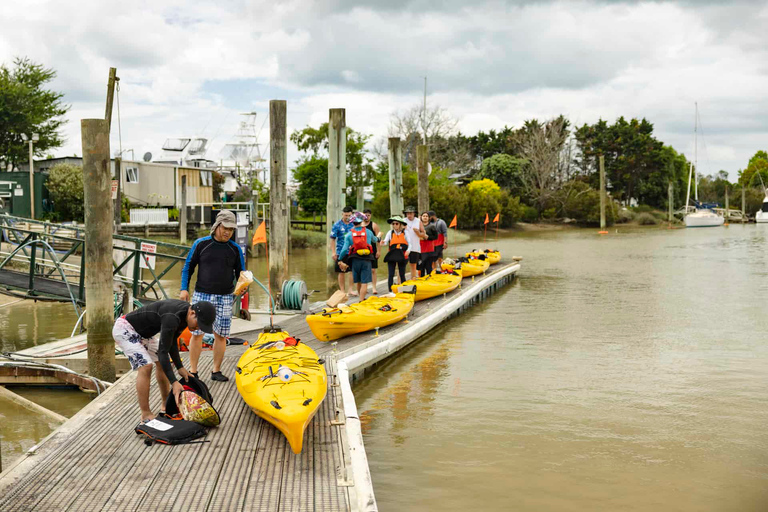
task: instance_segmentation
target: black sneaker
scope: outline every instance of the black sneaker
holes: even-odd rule
[[[199,380],[199,376],[198,373],[194,372],[190,372],[188,373],[194,377]]]
[[[225,376],[219,371],[217,372],[212,372],[211,377],[212,380],[221,382],[225,382],[229,381],[229,378]]]

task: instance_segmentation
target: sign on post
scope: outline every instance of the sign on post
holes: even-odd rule
[[[155,263],[156,257],[145,254],[142,254],[140,260],[140,268],[148,268],[155,269]],[[148,253],[156,253],[157,245],[151,243],[141,242],[141,251]]]
[[[112,180],[111,189],[111,196],[112,200],[116,200],[117,198],[118,181],[116,180]]]

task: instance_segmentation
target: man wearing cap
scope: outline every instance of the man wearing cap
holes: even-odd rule
[[[226,348],[226,339],[230,334],[234,287],[241,271],[245,269],[244,257],[241,249],[231,238],[236,228],[235,214],[228,210],[221,210],[218,214],[209,235],[195,241],[190,250],[182,270],[180,300],[190,301],[189,290],[190,279],[197,267],[198,274],[192,299],[192,305],[205,300],[216,307],[216,320],[213,326],[214,338],[212,380],[225,382],[230,380],[220,372]],[[197,368],[202,348],[203,330],[190,330],[192,334],[190,341],[190,372],[197,377]]]
[[[447,225],[443,219],[439,219],[434,211],[429,211],[428,214],[431,220],[434,224],[438,234],[438,237],[434,244],[434,254],[433,256],[437,262],[436,268],[440,269],[443,259],[443,251],[447,246],[447,238],[448,230]]]
[[[339,256],[343,245],[346,234],[352,229],[353,225],[350,220],[353,212],[353,208],[349,206],[345,206],[342,211],[342,218],[333,225],[329,236],[331,240],[331,247],[332,257],[335,263],[333,268],[338,275],[339,288],[344,294],[348,293],[348,288],[351,296],[356,294],[351,290],[352,286],[347,286],[349,280],[347,277],[349,270],[341,267],[347,265],[340,265],[341,259]]]
[[[175,299],[166,299],[147,305],[117,319],[112,332],[115,342],[128,359],[133,370],[138,372],[136,386],[142,421],[148,421],[154,418],[149,405],[149,397],[152,363],[157,366],[156,379],[161,393],[162,403],[165,404],[168,394],[172,391],[178,403],[182,387],[171,366],[171,359],[180,376],[188,381],[189,373],[183,366],[179,353],[177,339],[185,328],[211,333],[216,316],[216,310],[212,303],[203,301],[190,306],[188,302]],[[155,338],[159,332],[160,339]]]
[[[410,278],[415,279],[419,277],[418,267],[421,259],[421,255],[420,240],[426,240],[427,236],[422,223],[420,219],[416,217],[416,208],[412,206],[408,206],[404,210],[406,225],[406,236],[410,250],[408,261],[410,265],[411,273]]]

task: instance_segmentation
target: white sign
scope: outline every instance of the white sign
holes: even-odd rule
[[[23,191],[24,190],[20,187],[14,189],[14,196],[22,196],[24,195]]]
[[[111,189],[111,196],[112,200],[116,200],[117,198],[118,181],[116,180],[112,180]]]
[[[155,263],[156,257],[144,254],[141,254],[141,258],[140,265],[141,268],[148,268],[155,269]],[[141,247],[141,251],[149,253],[156,253],[157,245],[149,243],[142,242]]]

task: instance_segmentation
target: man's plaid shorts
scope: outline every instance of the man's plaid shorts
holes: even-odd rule
[[[215,306],[216,312],[216,318],[213,324],[213,329],[215,333],[225,338],[230,335],[232,311],[232,307],[235,296],[230,294],[224,295],[217,295],[194,291],[191,304],[203,301],[211,302]],[[191,333],[196,335],[203,334],[199,329]]]

